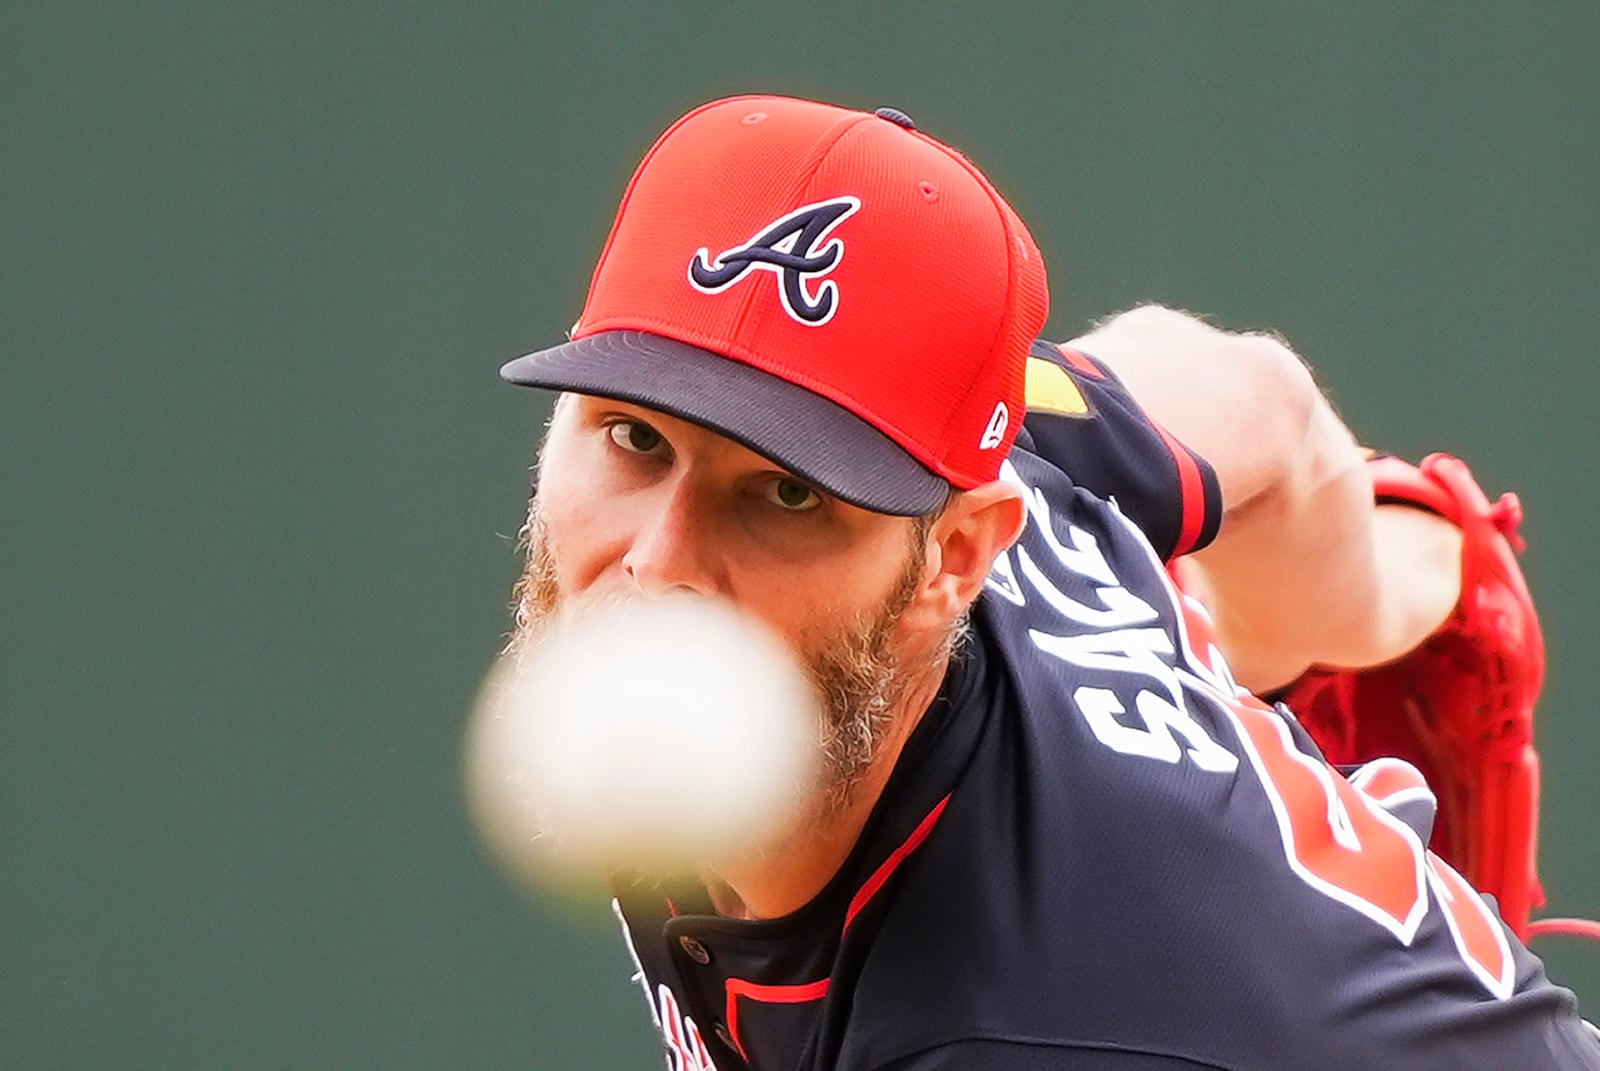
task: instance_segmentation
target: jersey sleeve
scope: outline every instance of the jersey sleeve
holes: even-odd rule
[[[1027,414],[1016,445],[1055,465],[1074,483],[1101,498],[1111,500],[1140,529],[1164,561],[1206,546],[1216,535],[1222,512],[1220,489],[1212,467],[1153,420],[1107,367],[1082,352],[1041,340],[1034,343],[1027,362]]]

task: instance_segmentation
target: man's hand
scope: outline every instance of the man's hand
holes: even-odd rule
[[[1410,514],[1456,528],[1457,601],[1444,623],[1396,661],[1365,669],[1312,668],[1281,695],[1334,764],[1358,763],[1383,754],[1407,759],[1422,771],[1440,804],[1431,846],[1480,890],[1496,897],[1505,922],[1526,939],[1530,910],[1544,902],[1536,872],[1539,770],[1532,721],[1544,674],[1544,649],[1538,617],[1516,558],[1521,508],[1513,494],[1491,503],[1462,461],[1435,454],[1416,467],[1392,457],[1372,462],[1380,514]]]

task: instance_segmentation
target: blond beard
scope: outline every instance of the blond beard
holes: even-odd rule
[[[933,519],[917,517],[908,557],[882,609],[871,616],[852,615],[800,653],[803,665],[821,700],[821,764],[815,795],[817,818],[844,811],[855,798],[855,791],[877,757],[907,683],[908,675],[895,650],[894,627],[914,596],[923,569],[925,540]],[[562,608],[555,552],[535,497],[519,540],[526,553],[525,569],[513,589],[513,629],[507,647],[514,651],[535,640]],[[964,622],[958,622],[946,637],[937,661],[948,655],[964,632]]]

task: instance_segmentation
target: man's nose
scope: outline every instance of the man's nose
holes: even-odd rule
[[[623,569],[643,593],[654,595],[681,591],[710,596],[718,592],[718,573],[710,553],[714,523],[703,494],[686,479],[662,488],[662,494],[642,519],[623,558]]]

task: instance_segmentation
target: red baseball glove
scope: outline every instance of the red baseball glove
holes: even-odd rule
[[[1574,932],[1565,919],[1530,925],[1530,912],[1545,902],[1536,867],[1540,766],[1534,743],[1534,710],[1544,677],[1545,655],[1539,620],[1514,552],[1524,549],[1517,531],[1523,512],[1514,493],[1490,502],[1463,461],[1436,453],[1415,466],[1391,456],[1372,460],[1376,499],[1381,504],[1406,504],[1431,511],[1460,526],[1463,536],[1461,599],[1447,622],[1418,647],[1394,662],[1360,670],[1312,669],[1280,695],[1335,764],[1355,764],[1382,755],[1400,756],[1420,768],[1438,798],[1439,810],[1430,846],[1480,890],[1497,898],[1503,919],[1521,938],[1537,932]]]

